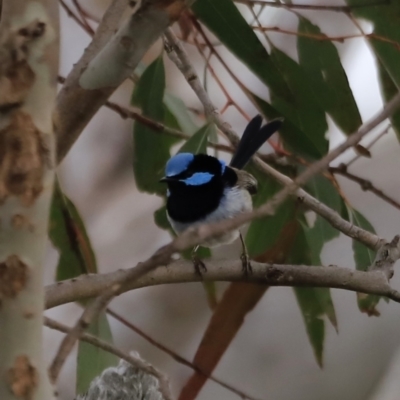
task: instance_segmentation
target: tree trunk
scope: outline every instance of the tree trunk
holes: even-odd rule
[[[55,398],[54,390],[49,380],[43,357],[42,341],[44,296],[42,275],[49,211],[53,188],[55,151],[52,114],[54,108],[58,67],[58,4],[56,0],[3,0],[0,30],[0,400],[49,400]]]

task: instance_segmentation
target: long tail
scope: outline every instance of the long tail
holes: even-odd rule
[[[248,124],[237,147],[236,151],[231,159],[230,166],[239,169],[244,168],[251,158],[258,150],[282,125],[282,119],[276,119],[262,126],[262,117],[257,114]]]

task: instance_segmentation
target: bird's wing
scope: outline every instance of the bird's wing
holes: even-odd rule
[[[230,166],[238,169],[242,169],[263,144],[282,126],[282,119],[276,119],[261,127],[262,121],[262,117],[258,115],[250,121],[245,130],[230,163]]]

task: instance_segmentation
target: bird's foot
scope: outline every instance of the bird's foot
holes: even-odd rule
[[[207,269],[203,261],[196,255],[192,255],[192,260],[196,274],[202,277],[203,273],[207,272]]]
[[[242,262],[242,271],[245,276],[247,276],[253,272],[252,269],[249,256],[247,253],[242,253],[240,257]]]

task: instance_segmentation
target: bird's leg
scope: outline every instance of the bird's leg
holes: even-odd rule
[[[245,242],[241,233],[239,231],[239,234],[242,246],[242,253],[240,259],[241,257],[242,265],[242,270],[245,276],[246,275],[253,273],[252,272],[252,267],[250,261],[249,254],[248,256],[247,248]]]
[[[205,265],[202,260],[198,257],[196,253],[199,247],[199,245],[198,245],[194,247],[191,254],[191,258],[194,266],[195,271],[198,275],[202,276],[202,274],[201,270],[203,270],[203,272],[207,272],[207,269]]]

